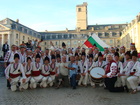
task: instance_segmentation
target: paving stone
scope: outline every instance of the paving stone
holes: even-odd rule
[[[140,96],[140,92],[136,93],[138,94],[122,93],[112,93],[106,90],[105,90],[101,87],[96,88],[94,89],[91,87],[90,86],[86,88],[84,87],[79,87],[75,90],[74,90],[70,88],[62,88],[58,89],[52,88],[47,88],[43,89],[39,88],[31,90],[31,89],[21,92],[17,91],[18,92],[12,92],[12,91],[7,89],[6,86],[6,80],[4,77],[0,77],[0,105],[139,105],[140,101],[139,96]]]

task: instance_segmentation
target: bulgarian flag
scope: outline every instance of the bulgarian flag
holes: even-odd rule
[[[95,34],[94,34],[88,38],[84,43],[88,48],[92,48],[94,45],[95,44],[97,48],[99,48],[100,51],[104,51],[105,46],[106,47],[110,47],[105,43]]]

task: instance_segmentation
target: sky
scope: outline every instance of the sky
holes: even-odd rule
[[[43,31],[47,30],[50,31],[65,30],[67,27],[69,30],[77,28],[76,27],[76,5],[82,4],[83,2],[87,2],[88,4],[88,25],[101,24],[120,24],[130,22],[136,17],[140,11],[140,0],[0,0],[1,5],[0,6],[0,20],[2,20],[6,18],[9,18],[13,20],[19,19],[20,23],[37,31]]]

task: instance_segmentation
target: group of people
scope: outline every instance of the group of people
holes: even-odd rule
[[[22,43],[23,44],[27,45],[26,46],[26,49],[30,49],[30,50],[34,51],[35,49],[43,40],[39,41],[36,39],[37,40],[32,39],[34,40],[28,40],[28,42],[26,44],[23,40]],[[1,58],[4,58],[6,54],[9,50],[9,45],[7,41],[2,45],[3,57]],[[17,47],[18,47],[18,46],[17,45]]]
[[[135,93],[139,90],[140,90],[139,86],[140,80],[140,64],[138,60],[138,54],[135,48],[135,44],[131,43],[131,47],[130,51],[125,51],[125,47],[123,46],[119,48],[121,49],[117,49],[113,47],[109,48],[104,48],[104,52],[100,52],[98,48],[97,48],[95,44],[94,47],[88,49],[88,52],[86,51],[87,49],[79,47],[75,48],[66,48],[66,44],[62,42],[62,48],[55,48],[51,42],[53,49],[47,49],[43,52],[40,47],[36,47],[35,51],[29,50],[31,49],[26,49],[26,45],[25,44],[21,44],[19,49],[17,50],[17,46],[13,45],[11,46],[11,50],[8,51],[4,59],[5,65],[5,73],[7,80],[7,87],[13,91],[19,90],[22,91],[29,88],[32,89],[39,87],[43,88],[50,87],[54,87],[57,89],[63,86],[65,87],[69,87],[70,85],[74,90],[78,86],[85,86],[90,85],[94,88],[98,85],[102,87],[103,87],[111,92],[117,92],[130,91],[131,93]],[[101,83],[97,83],[93,80],[98,80],[90,75],[90,71],[95,67],[100,67],[104,69],[105,73],[102,77],[103,81],[99,82]]]

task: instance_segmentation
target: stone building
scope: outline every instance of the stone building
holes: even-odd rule
[[[133,19],[128,25],[127,23],[127,28],[126,26],[122,32],[122,34],[120,38],[121,44],[122,47],[123,45],[128,49],[126,50],[130,49],[130,43],[135,43],[136,48],[139,53],[140,51],[140,13],[134,18],[136,19]]]
[[[17,45],[18,46],[23,42],[21,41],[28,42],[28,40],[34,40],[32,39],[36,40],[34,39],[40,40],[41,36],[40,33],[39,33],[36,31],[32,29],[31,29],[28,27],[21,24],[20,24],[18,19],[15,21],[12,20],[8,18],[5,19],[1,21],[0,22],[0,55],[2,55],[1,51],[2,49],[2,45],[7,41],[9,42],[7,43],[11,46],[13,44]]]

